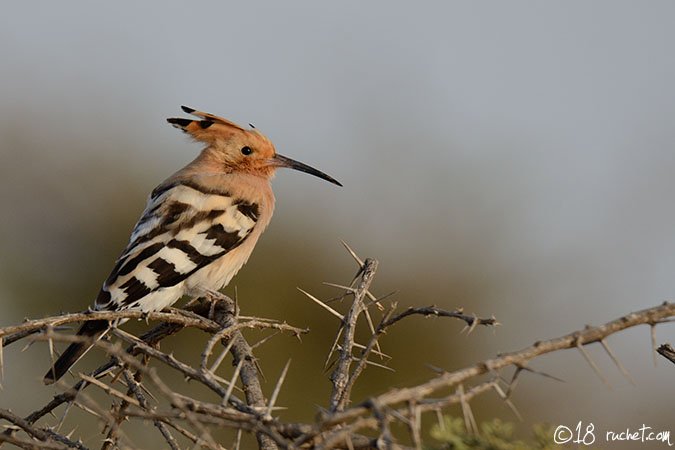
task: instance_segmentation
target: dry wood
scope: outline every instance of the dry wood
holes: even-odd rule
[[[519,413],[510,397],[522,372],[528,371],[555,380],[559,379],[529,366],[542,354],[575,348],[601,378],[605,378],[586,350],[590,344],[599,343],[623,375],[632,383],[632,379],[608,343],[608,338],[619,331],[644,324],[650,326],[653,342],[655,326],[674,320],[675,304],[669,303],[629,314],[600,326],[590,327],[553,339],[537,342],[521,350],[496,356],[460,370],[448,372],[440,369],[427,382],[404,388],[393,388],[379,395],[354,401],[352,391],[364,371],[386,369],[396,362],[380,350],[380,338],[403,320],[411,320],[416,316],[432,316],[460,320],[470,332],[481,326],[495,327],[498,323],[494,317],[482,318],[459,309],[446,310],[433,306],[400,309],[388,296],[378,297],[370,291],[379,264],[372,258],[361,259],[347,246],[358,267],[357,277],[348,284],[326,283],[342,291],[338,298],[351,300],[342,306],[332,306],[304,291],[310,299],[339,320],[335,341],[329,350],[327,361],[334,359],[331,377],[333,389],[317,419],[307,423],[288,423],[275,416],[279,408],[276,404],[286,379],[293,376],[286,365],[266,397],[260,382],[261,373],[252,349],[281,333],[299,336],[309,330],[269,319],[239,316],[235,301],[219,293],[210,293],[204,298],[190,302],[185,309],[172,309],[147,315],[136,312],[83,312],[27,321],[21,324],[0,328],[0,348],[22,340],[45,343],[50,349],[57,343],[83,341],[80,337],[64,333],[67,325],[89,320],[143,319],[160,322],[142,336],[136,337],[120,329],[113,329],[110,339],[93,343],[108,360],[90,374],[80,374],[74,385],[58,384],[63,390],[43,407],[23,417],[7,409],[0,409],[0,425],[7,429],[0,435],[0,446],[4,441],[25,449],[87,449],[85,443],[60,430],[68,414],[90,414],[102,424],[101,439],[96,445],[104,449],[124,449],[137,447],[124,432],[126,421],[143,420],[152,422],[167,448],[174,450],[185,448],[223,449],[227,446],[217,440],[215,431],[224,428],[236,430],[235,448],[242,446],[242,433],[253,433],[260,449],[295,448],[402,448],[394,429],[407,429],[415,449],[424,448],[424,437],[420,427],[426,414],[438,415],[450,405],[460,405],[468,428],[477,429],[470,402],[477,396],[495,392],[518,417]],[[160,349],[158,343],[187,327],[196,328],[208,334],[198,366],[193,366]],[[211,394],[199,399],[183,395],[181,382],[168,383],[168,371],[205,386]],[[268,335],[252,347],[242,333],[250,329],[269,330]],[[653,349],[675,364],[675,352],[669,344]],[[215,375],[229,353],[234,366],[227,375]],[[6,355],[0,351],[0,376],[11,367]],[[103,402],[87,395],[91,386],[105,397]],[[367,334],[366,342],[355,342],[358,327]],[[55,423],[49,423],[48,415],[55,415],[60,405],[65,405]],[[502,371],[509,367],[516,368],[509,380]],[[405,427],[391,428],[396,421]]]

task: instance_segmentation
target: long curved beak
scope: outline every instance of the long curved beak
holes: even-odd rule
[[[300,162],[284,156],[277,153],[272,159],[272,165],[276,167],[284,167],[293,169],[304,172],[310,174],[334,184],[342,187],[342,184],[333,178],[326,174],[312,167]]]

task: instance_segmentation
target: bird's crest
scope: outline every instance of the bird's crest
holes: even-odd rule
[[[199,118],[194,120],[185,118],[168,118],[167,121],[175,127],[183,131],[188,134],[196,140],[212,144],[221,139],[226,139],[236,133],[253,133],[260,134],[255,130],[247,130],[233,122],[218,116],[196,110],[186,106],[181,106],[183,111]]]

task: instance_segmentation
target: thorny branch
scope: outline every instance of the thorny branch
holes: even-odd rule
[[[168,388],[158,376],[156,370],[138,361],[132,356],[140,355],[158,360],[180,372],[186,377],[200,381],[223,398],[228,394],[227,402],[233,406],[226,409],[242,411],[236,418],[236,422],[263,422],[265,401],[260,385],[251,348],[241,334],[241,330],[249,328],[272,329],[289,332],[295,336],[309,331],[274,321],[248,318],[239,319],[235,314],[234,302],[222,294],[215,294],[192,304],[186,311],[179,310],[147,315],[147,319],[160,319],[164,321],[146,333],[139,339],[117,329],[113,330],[114,335],[131,344],[126,350],[105,341],[94,342],[110,356],[110,360],[88,375],[80,375],[81,380],[64,392],[55,396],[46,406],[21,419],[22,429],[35,438],[45,441],[45,434],[33,424],[63,404],[77,404],[81,399],[83,390],[92,385],[99,387],[113,400],[122,398],[122,403],[111,410],[118,416],[106,424],[108,431],[103,448],[125,446],[118,441],[116,430],[125,418],[131,417],[136,407],[151,413],[157,407],[149,405],[143,390],[150,392],[139,380],[144,375],[163,393],[173,407],[184,410],[182,418],[198,430],[199,437],[170,420],[154,422],[170,448],[179,448],[177,442],[164,423],[177,430],[191,441],[207,448],[222,448],[209,435],[208,431],[192,413],[186,409],[185,403],[175,391]],[[155,347],[162,339],[188,326],[217,334],[236,359],[245,362],[246,370],[241,373],[241,380],[248,404],[231,394],[223,385],[236,382],[223,380],[210,370],[199,370],[179,361],[172,355],[160,351]],[[5,346],[16,341],[17,333],[21,338],[28,337],[34,341],[44,340],[63,342],[74,342],[82,338],[54,333],[56,326],[77,320],[95,320],[101,318],[100,313],[82,313],[26,322],[22,325],[0,329],[0,338]],[[281,441],[281,437],[271,429],[257,434],[261,449],[277,449],[275,439]],[[120,374],[128,391],[126,395],[98,380],[108,376],[112,377],[112,383],[121,382]],[[0,441],[15,441],[16,428],[11,428],[0,435]],[[144,316],[124,312],[117,316],[106,313],[102,316],[109,319]],[[71,442],[59,434],[47,435],[47,440]],[[254,431],[264,428],[261,424],[246,428]],[[129,367],[137,371],[132,377]]]
[[[273,320],[239,316],[236,303],[220,293],[210,293],[180,309],[171,308],[158,313],[144,314],[137,312],[88,312],[50,317],[0,329],[0,379],[3,372],[3,347],[23,339],[49,344],[75,342],[83,338],[62,333],[65,325],[91,320],[131,318],[158,321],[156,325],[139,338],[115,328],[110,338],[93,343],[109,359],[90,374],[78,374],[72,387],[61,381],[62,392],[54,396],[45,406],[22,417],[7,409],[0,409],[0,446],[5,442],[27,449],[87,449],[89,444],[105,449],[137,448],[125,431],[127,421],[150,421],[168,449],[188,448],[222,449],[231,446],[218,440],[222,429],[238,430],[234,448],[240,448],[242,432],[254,434],[260,449],[295,448],[405,448],[390,425],[401,422],[410,434],[409,440],[418,450],[423,446],[422,423],[427,412],[435,416],[450,405],[460,405],[469,429],[476,428],[470,403],[477,396],[493,391],[518,415],[510,397],[522,372],[526,371],[557,379],[528,365],[540,355],[575,347],[600,377],[604,378],[584,347],[599,342],[622,374],[632,380],[607,342],[608,337],[622,330],[642,324],[649,325],[652,331],[656,325],[673,320],[675,304],[669,303],[630,314],[597,327],[590,327],[550,340],[535,342],[532,346],[480,362],[463,369],[449,372],[438,368],[436,376],[419,385],[399,389],[393,388],[380,395],[354,401],[351,391],[366,368],[387,368],[391,358],[382,352],[380,338],[403,320],[420,315],[461,320],[470,334],[477,326],[498,326],[495,317],[481,318],[458,309],[450,311],[433,306],[408,308],[402,311],[386,296],[378,298],[370,290],[379,263],[373,259],[361,259],[345,244],[358,266],[357,275],[348,286],[326,283],[343,291],[342,298],[351,298],[345,313],[341,313],[323,301],[302,290],[314,302],[339,319],[335,341],[329,351],[327,361],[334,359],[330,377],[333,387],[325,408],[313,423],[288,423],[276,417],[276,400],[287,375],[288,363],[266,399],[259,377],[260,372],[252,348],[242,333],[249,329],[271,330],[275,333],[285,332],[298,336],[309,331]],[[210,336],[200,354],[200,362],[197,366],[189,364],[158,348],[162,340],[188,327],[201,330]],[[99,442],[90,438],[85,442],[61,430],[67,415],[76,410],[93,416],[103,425]],[[184,393],[186,388],[171,373],[200,384],[211,393],[195,398]],[[670,345],[664,344],[655,351],[675,363],[675,353]],[[232,368],[226,377],[220,368],[228,353],[232,358]],[[507,382],[502,371],[510,366],[516,369]],[[486,374],[490,379],[477,381],[477,377]],[[365,343],[356,341],[365,332]],[[437,392],[455,391],[438,397]],[[57,422],[49,422],[48,415],[54,416]],[[93,390],[99,391],[97,396],[88,395]]]
[[[369,258],[365,260],[364,264],[360,269],[360,280],[357,286],[353,291],[354,300],[346,316],[343,318],[342,325],[339,329],[343,337],[338,360],[337,365],[331,377],[333,385],[333,390],[331,394],[329,406],[331,412],[341,411],[345,408],[346,404],[349,399],[346,395],[348,392],[347,388],[349,380],[349,372],[353,357],[352,353],[355,339],[356,325],[360,315],[365,311],[364,299],[375,274],[377,267],[377,261]]]
[[[665,343],[658,347],[657,352],[671,362],[675,364],[675,348],[672,347],[669,343]]]

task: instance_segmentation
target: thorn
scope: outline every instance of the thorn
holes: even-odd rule
[[[326,373],[337,363],[338,359],[337,358],[330,361],[327,360],[325,365],[324,368],[324,373]]]
[[[209,372],[214,373],[222,363],[225,358],[230,350],[235,341],[234,339],[231,339],[227,346],[225,347],[211,367],[210,366]]]
[[[278,330],[267,336],[265,337],[251,346],[252,350],[262,345],[275,336],[280,334],[282,330]],[[299,334],[295,336],[299,337]]]
[[[345,247],[350,254],[355,260],[358,263],[359,267],[363,267],[364,263],[351,248],[345,241],[341,240],[342,245]]]
[[[368,291],[366,293],[371,303],[366,306],[368,307],[372,305],[372,304],[376,304],[378,307],[378,309],[383,310],[384,307],[381,304],[382,301],[396,294],[398,294],[399,291],[396,291],[396,290],[377,298],[372,294]]]
[[[521,365],[520,364],[517,368],[523,371],[527,371],[544,377],[552,379],[559,382],[565,382],[565,380],[544,372],[533,369],[527,366]],[[518,372],[514,375],[514,380],[516,376]]]
[[[226,391],[226,393],[221,402],[222,406],[227,406],[233,389],[242,366],[245,359],[240,359],[237,365],[229,385]]]
[[[523,422],[523,418],[515,406],[497,383],[493,383],[492,387],[493,387],[500,397],[502,398],[512,411],[519,421]]]
[[[323,285],[329,286],[345,290],[352,294],[356,292],[356,291],[357,290],[352,287],[345,286],[333,283],[327,282],[322,282]]]
[[[467,336],[471,334],[475,329],[477,326],[479,321],[477,316],[474,312],[473,316],[473,320],[467,332]]]
[[[271,396],[269,403],[268,409],[266,414],[271,420],[271,414],[277,399],[277,398],[286,376],[290,365],[291,359],[289,359],[284,367]]]
[[[224,378],[214,374],[212,374],[213,379],[225,385],[226,386],[230,386],[230,380],[228,380]],[[234,388],[237,392],[244,392],[243,389],[242,389],[235,385]]]
[[[444,433],[446,431],[445,422],[445,421],[442,414],[440,409],[436,409],[435,411],[439,427]]]
[[[344,320],[344,317],[339,313],[335,310],[323,302],[302,289],[298,287],[297,289],[301,292],[303,293],[316,303],[321,306],[342,321]]]
[[[64,409],[64,411],[58,424],[56,427],[56,431],[58,432],[64,423],[68,413],[70,410],[72,406],[76,404],[76,401],[72,401],[68,403]],[[84,388],[87,385],[82,385],[81,389],[80,390]]]
[[[380,311],[384,311],[384,307],[374,295],[368,290],[366,290],[366,295],[371,301],[371,302],[375,303]],[[363,269],[363,263],[362,263],[360,268],[356,275],[352,281],[352,286],[356,281],[361,273]]]
[[[410,417],[410,429],[412,440],[416,450],[422,450],[421,425],[422,423],[421,408],[417,407],[414,401],[408,401],[408,409]]]
[[[380,311],[384,311],[384,306],[379,302],[383,299],[397,292],[397,290],[380,298],[376,298],[373,294],[366,290],[366,295],[371,302],[369,305],[366,305],[366,308],[373,304],[377,306]],[[357,290],[351,286],[345,286],[333,283],[327,282],[322,282],[322,284],[329,286],[338,288],[340,289],[344,289],[347,293],[352,294],[356,294]],[[338,298],[341,300],[344,296]],[[330,301],[334,301],[334,299]]]
[[[603,347],[617,367],[620,371],[628,380],[631,384],[635,386],[636,384],[634,380],[631,376],[627,369],[623,366],[615,355],[611,350],[605,340],[606,339],[601,339],[600,342]]]
[[[405,424],[409,426],[411,425],[411,420],[399,412],[394,409],[392,409],[388,411],[394,418]]]
[[[657,367],[657,354],[656,333],[656,328],[655,324],[650,324],[650,331],[653,361],[655,367]]]
[[[239,450],[240,448],[242,433],[242,428],[238,428],[236,436],[235,441],[233,444],[233,449],[235,450]]]
[[[375,297],[370,291],[366,290],[366,295],[371,302],[371,304],[375,304],[377,307],[379,311],[384,311],[385,307],[380,303],[380,300]],[[367,305],[366,308],[369,306],[371,305]]]
[[[52,336],[53,330],[50,324],[47,329],[47,333],[49,336],[48,342],[49,354],[50,352],[51,367],[52,373],[56,373],[55,365],[54,346]]]
[[[581,342],[577,342],[577,348],[581,353],[592,368],[604,384],[610,389],[612,389],[611,385],[601,372],[599,368],[591,358],[584,348]]]
[[[426,363],[425,366],[426,366],[431,370],[437,374],[441,374],[446,373],[446,370],[443,369],[439,367]]]
[[[380,364],[368,360],[364,360],[367,365],[371,365],[375,367],[381,368],[395,373],[396,372],[393,368]],[[352,360],[357,362],[360,361],[360,358],[354,357],[352,357]]]
[[[255,366],[262,379],[266,384],[267,380],[263,372],[262,368],[259,363],[258,359],[254,357],[253,360]]]
[[[468,433],[471,434],[479,435],[477,425],[469,404],[466,400],[465,395],[463,384],[459,384],[457,391],[460,401],[464,418],[466,428]]]
[[[388,359],[393,359],[390,355],[380,352],[374,349],[370,352],[379,356],[383,359],[385,358]],[[357,348],[362,349],[366,349],[365,345],[354,342],[353,341],[352,345]]]
[[[137,407],[140,407],[138,400],[120,392],[112,387],[105,384],[97,379],[81,373],[77,374],[81,379],[86,381],[91,384],[97,386],[107,394],[111,396],[115,397]]]
[[[338,346],[338,343],[341,336],[343,330],[343,326],[340,326],[336,335],[336,337],[330,348],[329,353],[324,364],[324,370],[327,370],[329,366],[328,363],[333,354]],[[335,363],[335,361],[331,364],[331,365]]]
[[[124,367],[121,367],[119,371],[115,374],[110,373],[111,377],[110,383],[111,385],[117,382],[121,377],[124,370]],[[94,378],[97,379],[99,378]]]
[[[0,383],[4,378],[4,346],[3,348],[4,342],[4,338],[0,336]],[[1,384],[0,387],[1,389]]]
[[[373,336],[377,335],[376,334],[375,328],[370,314],[368,309],[366,307],[364,310],[365,315],[369,328],[369,329]],[[375,348],[377,352],[381,353],[381,348],[378,340],[375,340]]]
[[[156,397],[144,384],[140,383],[138,383],[138,385],[143,392],[150,397],[153,401],[157,402],[157,398]]]

